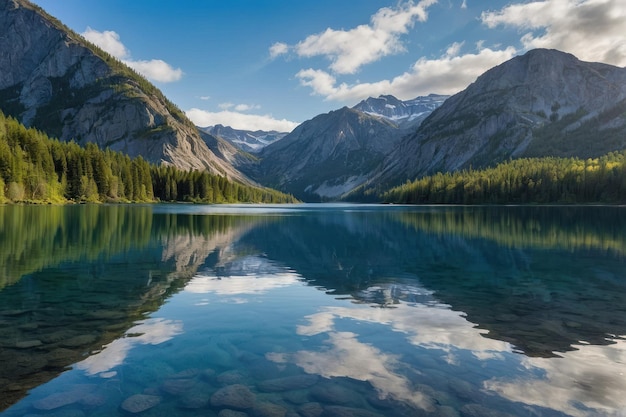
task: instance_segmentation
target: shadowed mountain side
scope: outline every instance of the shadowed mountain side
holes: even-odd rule
[[[344,194],[363,183],[370,171],[380,164],[385,156],[397,142],[401,135],[396,125],[384,118],[368,115],[359,111],[345,107],[341,109],[323,114],[303,123],[282,139],[267,146],[259,154],[260,161],[258,165],[239,167],[248,175],[264,185],[292,194],[297,198],[307,201],[318,201],[326,199],[338,199]]]

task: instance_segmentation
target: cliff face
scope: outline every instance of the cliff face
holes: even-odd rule
[[[383,183],[395,183],[440,171],[447,172],[471,167],[478,168],[495,164],[511,158],[532,156],[593,157],[626,148],[624,137],[626,130],[626,69],[599,63],[584,62],[569,54],[554,50],[537,49],[512,59],[486,72],[465,90],[449,98],[423,122],[414,134],[403,139],[398,146],[387,158],[377,177]]]
[[[60,140],[74,140],[79,143],[94,142],[101,147],[124,152],[132,156],[140,155],[151,162],[171,164],[183,169],[206,169],[214,173],[241,180],[247,179],[226,161],[217,157],[200,137],[197,128],[151,84],[124,65],[92,45],[37,7],[24,0],[0,0],[0,109],[29,126],[35,127]]]
[[[322,199],[337,199],[363,183],[372,169],[379,165],[385,156],[399,140],[403,131],[386,119],[345,107],[338,110],[323,114],[303,123],[282,139],[267,146],[259,153],[260,163],[256,166],[241,166],[252,177],[264,184],[287,192],[306,201],[318,201]]]

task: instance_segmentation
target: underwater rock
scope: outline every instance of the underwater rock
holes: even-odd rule
[[[24,341],[16,342],[15,346],[16,348],[25,349],[26,349],[43,345],[41,344],[43,343],[39,340],[28,340]]]
[[[121,405],[121,408],[125,411],[135,414],[145,411],[159,404],[162,398],[152,395],[140,394],[136,394],[126,399]]]
[[[193,409],[197,409],[205,407],[209,404],[212,393],[212,389],[210,385],[205,383],[198,383],[190,390],[184,394],[180,400],[179,405],[183,408]]]
[[[161,384],[160,388],[162,391],[171,395],[177,396],[182,394],[193,388],[196,383],[195,379],[187,379],[182,378],[178,379],[167,379]]]
[[[371,412],[367,410],[355,408],[339,406],[328,406],[324,408],[323,417],[385,417],[381,414]]]
[[[276,392],[296,390],[309,387],[315,384],[319,380],[319,376],[305,374],[304,375],[300,375],[278,378],[262,381],[257,384],[260,391],[269,392]]]
[[[232,408],[240,410],[252,408],[255,403],[255,395],[251,392],[249,388],[241,384],[234,384],[222,388],[214,393],[211,397],[210,402],[213,407],[219,407]]]
[[[288,410],[279,405],[267,402],[263,402],[261,403],[257,403],[252,410],[252,416],[257,417],[285,417]]]
[[[310,392],[310,396],[313,400],[325,403],[340,405],[355,405],[360,403],[359,398],[355,398],[355,392],[336,383],[325,383],[327,384],[316,385]]]
[[[95,385],[86,385],[78,385],[67,391],[52,394],[42,399],[38,400],[33,403],[34,408],[40,410],[52,410],[81,401],[88,393],[95,389]]]
[[[64,340],[60,342],[60,346],[67,347],[78,347],[90,344],[96,341],[97,337],[91,334],[84,334],[86,335],[81,335],[73,337],[69,339]]]
[[[467,404],[462,407],[460,411],[462,417],[514,417],[513,415],[508,413],[491,409],[486,407],[479,404]]]
[[[223,409],[225,410],[221,410],[218,414],[218,417],[249,417],[247,416],[249,415],[244,412],[236,411],[228,409]]]
[[[236,370],[230,370],[222,373],[218,375],[216,379],[219,384],[226,385],[230,385],[239,384],[245,381],[245,376],[240,371]]]
[[[320,417],[324,410],[320,403],[315,402],[312,402],[301,405],[297,410],[302,417]]]

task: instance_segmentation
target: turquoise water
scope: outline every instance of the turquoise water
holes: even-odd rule
[[[0,206],[0,416],[328,416],[626,416],[626,207],[425,207],[332,205],[258,206],[149,205],[125,206]]]

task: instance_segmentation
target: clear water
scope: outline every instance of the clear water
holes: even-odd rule
[[[264,206],[141,205],[130,206],[0,206],[0,416],[279,416],[283,417],[358,416],[626,416],[626,207],[427,207],[327,205]]]

